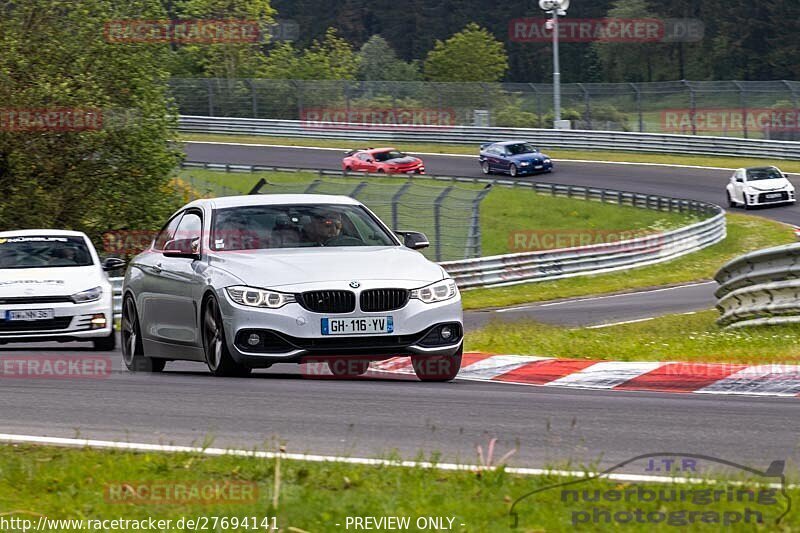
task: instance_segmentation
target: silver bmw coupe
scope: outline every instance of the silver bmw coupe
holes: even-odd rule
[[[310,195],[254,195],[200,200],[188,204],[169,219],[148,250],[132,259],[123,283],[122,346],[124,363],[132,371],[160,372],[171,359],[205,362],[212,374],[220,376],[245,375],[255,368],[266,368],[277,362],[296,363],[324,361],[334,376],[349,377],[365,374],[371,361],[409,355],[416,374],[423,381],[447,381],[453,379],[460,368],[463,345],[463,322],[460,293],[445,270],[416,251],[429,245],[424,233],[392,231],[360,202],[344,196]]]

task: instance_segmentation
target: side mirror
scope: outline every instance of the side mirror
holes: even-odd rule
[[[177,239],[168,241],[164,247],[163,254],[167,257],[198,259],[200,258],[199,247],[200,238],[190,239]]]
[[[127,264],[124,260],[117,258],[113,257],[109,257],[103,261],[101,266],[104,271],[111,271],[123,268]]]
[[[411,249],[417,250],[425,248],[430,246],[430,243],[427,237],[424,233],[411,231],[403,232],[398,231],[397,234],[403,237],[404,246]]]

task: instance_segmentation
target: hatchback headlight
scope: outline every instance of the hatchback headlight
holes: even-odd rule
[[[433,303],[447,300],[455,297],[458,293],[455,281],[451,279],[447,279],[418,289],[411,290],[411,298],[418,299],[425,303]]]
[[[226,288],[227,295],[235,302],[241,305],[252,307],[257,307],[275,309],[296,301],[294,295],[280,292],[250,287],[244,286],[234,286]]]
[[[95,301],[99,300],[102,296],[102,287],[98,287],[100,286],[84,291],[80,292],[74,294],[70,297],[73,302],[77,304],[82,303],[86,303]]]

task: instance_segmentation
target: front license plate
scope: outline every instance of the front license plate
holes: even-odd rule
[[[771,194],[767,194],[765,197],[768,199],[773,199],[782,198],[784,194],[780,193],[773,193]]]
[[[54,309],[41,309],[39,310],[8,310],[5,314],[5,320],[10,321],[29,321],[48,320],[54,318]]]
[[[321,318],[321,329],[322,335],[340,335],[393,333],[393,317],[389,316],[387,317],[351,318]]]
[[[542,169],[543,167],[543,165],[537,165],[533,168],[538,169]]]

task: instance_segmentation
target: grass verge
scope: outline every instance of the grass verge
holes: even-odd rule
[[[725,331],[715,324],[718,312],[711,310],[688,315],[670,315],[646,321],[594,329],[584,328],[567,328],[526,321],[510,323],[493,322],[481,329],[467,335],[467,350],[526,355],[543,355],[564,358],[625,361],[657,361],[716,362],[758,364],[800,364],[800,350],[795,342],[800,334],[800,325],[773,326],[765,328],[741,328]]]
[[[592,276],[584,276],[552,281],[483,289],[468,290],[462,293],[465,309],[475,309],[516,305],[531,302],[609,293],[710,279],[725,262],[735,257],[754,250],[795,242],[792,230],[783,224],[759,217],[739,214],[728,214],[727,238],[722,242],[702,250],[665,263],[634,269]]]
[[[646,154],[633,152],[611,151],[583,151],[542,148],[548,155],[557,160],[590,160],[614,162],[632,162],[660,164],[674,164],[726,168],[733,168],[776,164],[775,160],[740,157],[690,156],[679,154]],[[228,142],[250,144],[269,144],[289,146],[305,146],[325,148],[348,148],[370,143],[366,141],[353,141],[333,139],[315,139],[238,135],[190,134],[180,134],[180,140],[191,141]],[[476,145],[468,144],[451,145],[434,143],[389,143],[401,151],[443,154],[477,155]],[[800,161],[787,161],[779,161],[779,166],[786,172],[800,173]]]
[[[274,460],[226,457],[208,457],[191,454],[138,454],[127,452],[21,446],[0,446],[0,520],[29,519],[34,527],[42,514],[49,520],[81,519],[172,520],[158,531],[189,531],[195,529],[186,525],[178,528],[178,520],[207,520],[205,531],[266,531],[272,529],[242,524],[244,517],[253,517],[276,530],[299,533],[355,530],[353,519],[396,517],[409,520],[408,531],[437,530],[430,521],[427,528],[420,528],[417,519],[439,519],[443,529],[471,532],[510,531],[512,504],[519,515],[518,531],[572,531],[577,525],[592,530],[614,530],[626,521],[626,531],[676,531],[676,526],[696,530],[718,531],[724,525],[744,524],[746,510],[750,508],[748,531],[759,517],[765,528],[775,527],[775,520],[787,509],[787,496],[760,483],[768,478],[752,477],[742,501],[713,501],[713,489],[721,489],[721,495],[742,488],[729,484],[653,484],[588,480],[564,488],[552,485],[577,479],[552,476],[519,477],[503,471],[447,472],[424,468],[372,467],[281,460],[279,482]],[[226,482],[248,489],[245,493],[257,495],[252,501],[231,498],[228,491],[204,504],[175,501],[164,503],[154,495],[177,489]],[[788,514],[781,523],[785,531],[800,526],[796,512]],[[62,523],[59,527],[44,527],[38,531],[69,531]],[[144,504],[135,496],[153,488]],[[689,495],[688,501],[676,501],[677,490]],[[800,491],[789,488],[788,496],[800,500]],[[123,531],[109,524],[98,531]],[[634,509],[641,509],[638,519],[629,520]],[[214,526],[214,517],[229,519]],[[600,501],[591,501],[595,494],[602,494]],[[23,531],[12,526],[3,531]],[[377,530],[403,529],[383,526]],[[549,487],[536,495],[530,492]],[[646,469],[646,461],[636,465]]]

